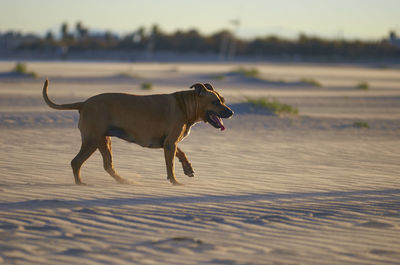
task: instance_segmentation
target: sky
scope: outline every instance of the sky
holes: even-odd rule
[[[400,0],[226,0],[201,0],[197,1],[189,0],[109,0],[0,0],[0,32],[11,30],[29,33],[44,34],[50,30],[55,34],[59,34],[62,22],[67,22],[71,30],[75,28],[76,23],[80,21],[91,30],[102,31],[108,30],[121,34],[131,33],[142,25],[147,28],[156,23],[164,32],[171,33],[178,29],[185,30],[195,28],[204,34],[211,34],[223,29],[230,29],[243,38],[252,38],[257,36],[276,35],[288,38],[295,38],[301,33],[328,38],[337,38],[371,40],[384,38],[388,36],[389,31],[394,30],[400,35]],[[241,22],[237,27],[231,21],[237,19]]]

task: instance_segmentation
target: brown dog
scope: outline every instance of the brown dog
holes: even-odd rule
[[[221,118],[229,118],[233,115],[233,111],[225,105],[224,98],[209,84],[196,83],[190,87],[195,89],[167,94],[142,96],[118,93],[107,93],[94,96],[83,102],[68,104],[56,104],[49,99],[47,92],[49,83],[46,79],[43,89],[43,97],[46,103],[52,108],[60,110],[79,110],[80,115],[79,126],[82,142],[81,149],[71,163],[76,184],[82,184],[80,173],[81,166],[97,148],[102,153],[104,169],[119,183],[128,183],[115,172],[112,161],[112,157],[110,135],[150,148],[164,148],[167,172],[167,177],[172,184],[179,184],[176,179],[174,165],[175,155],[180,159],[185,175],[193,177],[194,171],[184,152],[177,147],[178,143],[189,134],[191,126],[200,121],[208,122],[217,129],[225,130]]]

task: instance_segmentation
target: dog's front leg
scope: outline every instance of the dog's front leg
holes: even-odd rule
[[[173,185],[182,185],[176,180],[175,173],[175,158],[177,146],[176,143],[172,143],[167,141],[164,144],[164,151],[166,164],[167,172],[167,177]]]
[[[182,165],[183,171],[184,169],[184,174],[190,177],[194,177],[194,171],[191,164],[188,159],[184,152],[178,147],[177,148],[176,155],[181,163]]]

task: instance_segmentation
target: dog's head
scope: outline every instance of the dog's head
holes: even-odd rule
[[[224,130],[225,128],[221,119],[229,118],[233,116],[233,111],[229,107],[225,105],[225,101],[223,97],[216,91],[214,89],[210,84],[204,84],[198,83],[191,86],[191,88],[194,88],[198,96],[198,108],[199,114],[201,118],[204,122],[209,123],[214,127],[218,129]]]

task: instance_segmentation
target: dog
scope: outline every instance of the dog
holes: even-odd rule
[[[59,110],[78,110],[80,115],[78,127],[81,133],[81,147],[79,152],[71,162],[75,183],[79,185],[85,184],[81,181],[80,169],[83,164],[98,148],[102,156],[104,169],[119,183],[130,183],[117,174],[112,163],[111,137],[118,137],[128,142],[135,143],[143,147],[154,148],[163,148],[166,162],[167,178],[172,184],[179,185],[175,175],[175,156],[181,162],[185,176],[194,177],[194,172],[192,166],[184,152],[177,146],[190,132],[191,127],[195,124],[202,121],[210,124],[217,129],[224,130],[224,125],[221,119],[231,118],[234,113],[225,103],[225,99],[209,84],[196,83],[189,87],[194,89],[167,94],[147,95],[143,96],[120,93],[105,93],[94,96],[83,102],[67,104],[57,104],[50,100],[48,96],[49,81],[46,80],[43,87],[43,98],[49,107]]]

